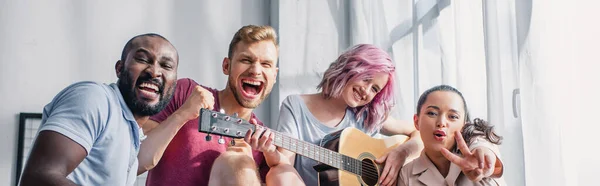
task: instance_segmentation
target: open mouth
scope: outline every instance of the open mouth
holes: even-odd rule
[[[434,131],[434,137],[437,141],[441,141],[445,139],[446,137],[447,136],[445,131],[443,130],[438,130]]]
[[[357,88],[353,88],[353,96],[356,101],[362,101],[364,96],[363,96]]]
[[[254,79],[242,79],[241,82],[242,92],[245,97],[250,98],[256,98],[262,91],[264,87],[264,83],[262,81]]]
[[[160,93],[160,89],[158,84],[151,82],[144,82],[137,86],[140,91],[139,91],[142,98],[151,100],[156,99],[157,99]]]

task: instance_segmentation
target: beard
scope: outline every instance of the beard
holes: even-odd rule
[[[117,83],[124,100],[131,111],[134,115],[145,116],[151,116],[156,114],[163,110],[170,101],[173,96],[174,91],[176,86],[176,81],[165,93],[164,88],[165,88],[165,84],[156,79],[154,79],[146,73],[142,73],[140,77],[137,79],[135,87],[133,84],[133,80],[131,76],[130,72],[123,69],[122,74]],[[136,87],[145,82],[151,82],[158,85],[159,91],[159,101],[156,105],[151,105],[147,103],[143,100],[139,99],[135,91]]]
[[[242,94],[240,89],[239,91],[236,86],[235,86],[237,82],[233,80],[232,81],[231,75],[228,81],[228,82],[230,89],[239,105],[245,108],[252,109],[253,109],[259,106],[265,98],[270,92],[270,89],[269,91],[266,85],[265,85],[264,89],[261,94],[258,100],[255,101],[245,100],[241,94]]]

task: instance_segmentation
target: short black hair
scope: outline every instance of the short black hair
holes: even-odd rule
[[[154,33],[145,33],[147,34],[143,34],[135,36],[128,41],[125,45],[122,51],[121,57],[120,61],[125,62],[127,55],[133,46],[133,42],[136,38],[145,37],[158,37],[170,43],[171,42],[164,37],[158,34]]]

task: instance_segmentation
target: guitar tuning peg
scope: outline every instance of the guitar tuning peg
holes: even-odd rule
[[[238,117],[238,113],[236,112],[235,114],[234,112],[232,116],[236,118]]]
[[[231,147],[232,146],[235,146],[236,143],[235,140],[232,139],[230,142]]]
[[[220,109],[219,112],[223,114],[225,114],[225,110],[224,109]]]
[[[220,136],[219,140],[218,138],[218,143],[220,144],[224,144],[225,143],[225,139],[224,141],[223,136]]]
[[[205,138],[206,141],[211,141],[212,137],[210,134],[207,134],[207,136]]]

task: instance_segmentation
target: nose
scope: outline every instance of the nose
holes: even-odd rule
[[[365,87],[364,87],[360,87],[360,94],[362,99],[365,100],[369,95],[370,97],[370,93],[368,91],[367,92]]]
[[[153,65],[149,65],[149,66],[146,71],[147,72],[154,78],[162,77],[162,70],[159,66],[159,64],[155,64]]]
[[[250,70],[248,70],[251,76],[260,76],[262,73],[262,67],[260,63],[256,62],[254,63],[252,63],[252,64],[249,69]]]
[[[440,118],[437,123],[437,127],[440,128],[446,128],[448,125],[448,119],[447,121],[446,117],[438,117]]]

